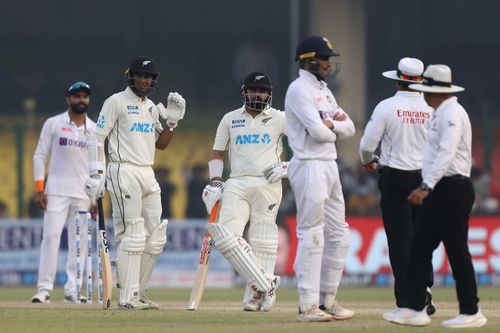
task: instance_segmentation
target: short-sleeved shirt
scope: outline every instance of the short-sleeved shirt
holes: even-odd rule
[[[360,151],[375,152],[379,144],[381,145],[381,153],[379,161],[381,165],[403,170],[417,170],[422,168],[423,148],[427,139],[427,130],[432,114],[432,109],[425,101],[422,93],[418,92],[404,91],[398,91],[394,96],[380,102],[375,108],[367,125],[363,136],[360,142]]]
[[[163,129],[159,121],[159,114],[156,106],[152,101],[147,98],[143,99],[138,96],[128,87],[124,91],[114,94],[105,101],[100,113],[97,123],[95,132],[108,138],[109,143],[108,147],[110,160],[112,162],[128,162],[142,166],[153,166],[155,153],[155,144],[159,134]]]
[[[282,140],[282,136],[286,135],[285,118],[284,112],[272,108],[268,108],[254,117],[253,117],[242,107],[226,114],[222,119],[218,127],[213,148],[213,150],[223,151],[228,150],[231,168],[230,178],[243,177],[256,177],[255,182],[261,184],[267,183],[264,176],[263,171],[271,165],[280,161],[280,157],[283,151]]]
[[[50,155],[48,170],[48,177],[45,189],[45,194],[63,196],[75,198],[87,199],[88,198],[84,191],[83,186],[85,180],[89,174],[88,167],[87,142],[86,135],[94,131],[96,125],[91,119],[87,117],[84,125],[77,127],[70,119],[68,112],[64,112],[48,119],[44,123],[36,149],[33,157],[34,161],[34,180],[44,180],[45,176],[45,164]]]

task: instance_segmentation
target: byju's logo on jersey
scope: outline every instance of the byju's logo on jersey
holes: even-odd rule
[[[135,122],[130,129],[130,132],[149,133],[154,133],[155,125],[154,123],[147,123]]]
[[[96,126],[100,128],[104,128],[106,122],[105,117],[104,115],[101,115],[98,120]]]
[[[72,146],[82,148],[86,148],[86,141],[81,141],[70,139],[71,138],[60,137],[59,140],[59,145],[62,146]]]
[[[238,135],[236,138],[236,144],[269,144],[271,141],[270,135],[266,133],[261,136],[262,135],[258,134]]]
[[[139,107],[136,105],[127,105],[128,114],[139,114]]]

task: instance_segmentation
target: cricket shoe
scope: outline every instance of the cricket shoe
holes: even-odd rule
[[[140,298],[140,302],[148,305],[149,307],[149,309],[156,310],[160,308],[159,304],[156,303],[151,300],[145,295],[144,295]]]
[[[319,309],[331,315],[333,319],[338,320],[345,320],[353,318],[355,316],[355,312],[351,310],[343,308],[336,301],[331,307],[327,308],[326,309],[324,305],[319,305]]]
[[[250,312],[260,311],[261,307],[261,304],[263,297],[262,293],[257,290],[256,286],[252,284],[250,287],[252,291],[252,298],[245,303],[243,309]]]
[[[487,318],[482,314],[479,309],[478,312],[473,315],[461,314],[451,319],[442,322],[442,326],[449,328],[465,328],[480,327],[484,326],[487,322]]]
[[[436,308],[432,301],[432,295],[431,291],[429,287],[427,287],[426,294],[425,305],[427,306],[426,310],[428,315],[430,316],[436,313]]]
[[[118,304],[118,308],[120,309],[127,310],[149,310],[150,308],[149,304],[144,303],[140,301],[138,297],[136,295],[129,303],[123,304]]]
[[[297,317],[297,321],[300,322],[329,322],[333,320],[333,317],[329,314],[319,309],[317,305],[315,304],[308,304],[302,310],[300,306],[299,309],[299,313]]]
[[[69,294],[65,294],[63,300],[63,302],[72,303],[87,303],[87,298],[84,296],[80,296],[80,301],[78,302],[76,295]]]
[[[430,317],[428,316],[425,308],[421,311],[416,311],[412,309],[408,308],[399,308],[393,311],[385,313],[383,316],[384,319],[391,322],[403,325],[412,326],[424,326],[430,323],[431,321]]]
[[[31,302],[34,303],[50,303],[51,292],[49,290],[43,289],[41,290],[40,290],[32,297]]]
[[[281,282],[281,280],[280,276],[276,275],[274,279],[271,283],[271,288],[269,291],[261,293],[262,295],[262,300],[260,306],[260,311],[262,311],[266,312],[270,310],[275,303],[276,299],[276,292]]]

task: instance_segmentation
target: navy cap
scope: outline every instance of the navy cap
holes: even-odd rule
[[[301,41],[297,47],[295,57],[295,61],[303,60],[309,58],[331,56],[339,56],[340,54],[334,52],[333,47],[330,41],[326,37],[313,35],[307,37]]]
[[[86,91],[88,95],[91,95],[91,89],[90,85],[82,81],[78,81],[80,82],[76,82],[71,85],[66,92],[65,96],[69,96],[73,94],[74,94],[79,91],[82,90]]]

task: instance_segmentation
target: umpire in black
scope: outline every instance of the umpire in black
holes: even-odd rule
[[[446,250],[456,284],[456,290],[459,303],[459,315],[442,323],[443,327],[458,328],[483,326],[487,321],[479,309],[475,274],[468,246],[469,217],[474,201],[474,190],[470,179],[471,165],[471,150],[472,134],[470,121],[466,111],[452,94],[465,89],[452,84],[450,67],[443,65],[431,65],[424,71],[422,84],[410,85],[410,88],[424,92],[424,97],[428,104],[435,109],[430,125],[427,142],[424,151],[422,174],[423,181],[420,186],[414,189],[408,197],[409,202],[415,205],[422,205],[412,244],[408,275],[409,286],[408,291],[408,302],[404,309],[394,316],[391,321],[404,325],[423,326],[431,321],[425,312],[425,296],[427,272],[431,266],[433,252],[442,240]]]
[[[379,187],[381,195],[380,204],[384,226],[387,237],[390,262],[394,277],[394,292],[396,303],[396,307],[393,311],[386,313],[384,317],[398,311],[405,303],[404,296],[404,291],[410,253],[411,240],[413,236],[418,207],[410,204],[407,199],[412,190],[422,182],[421,172],[423,153],[423,146],[427,139],[427,127],[432,115],[432,108],[428,106],[423,97],[422,93],[409,89],[409,85],[422,82],[423,64],[419,59],[407,57],[400,59],[397,70],[387,71],[381,74],[385,77],[395,81],[396,94],[380,102],[375,108],[367,125],[360,143],[360,155],[362,163],[368,171],[375,171],[378,162],[380,163],[379,174],[380,172]],[[431,301],[432,296],[428,288],[427,310],[429,314],[435,314],[435,308]],[[433,286],[433,272],[431,266],[428,271],[427,287]],[[375,155],[375,151],[380,144],[380,159]]]

